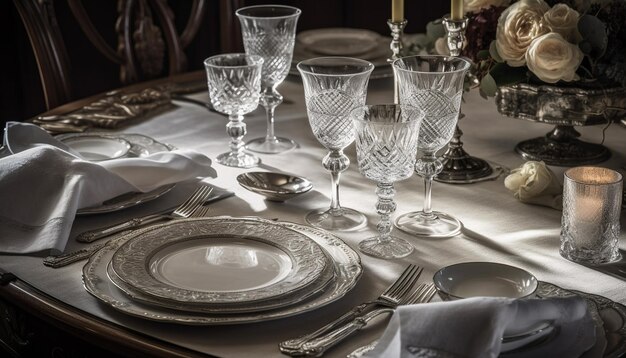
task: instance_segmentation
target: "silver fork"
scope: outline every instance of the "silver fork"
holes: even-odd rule
[[[298,356],[320,356],[328,349],[340,342],[352,334],[362,329],[374,318],[384,313],[390,313],[394,312],[395,308],[384,307],[376,309],[362,315],[356,317],[351,321],[327,334],[304,344]],[[406,305],[418,303],[429,302],[436,292],[434,285],[430,284],[422,284],[413,292],[402,299],[399,305]]]
[[[353,319],[364,312],[370,306],[377,305],[394,308],[399,304],[401,299],[412,287],[424,269],[411,263],[402,273],[379,297],[374,300],[363,303],[355,307],[351,310],[334,321],[309,334],[293,339],[281,342],[279,345],[280,351],[286,354],[297,353],[302,350],[302,345],[316,338]]]
[[[183,218],[187,218],[209,198],[214,188],[207,185],[200,184],[191,196],[170,214],[153,214],[138,218],[134,218],[125,222],[102,229],[91,230],[79,234],[75,239],[80,242],[90,243],[97,240],[120,232],[125,230],[132,229],[153,223],[164,219]]]
[[[201,206],[208,198],[213,189],[211,186],[208,190],[199,187],[188,200],[183,203],[177,210],[181,209],[179,212],[181,216],[174,216],[172,212],[171,218],[205,217],[209,210],[209,206]],[[56,256],[49,256],[45,258],[43,262],[45,266],[56,268],[63,267],[75,262],[88,258],[107,244],[108,240],[101,243],[95,244],[87,248],[74,251]],[[188,202],[193,199],[194,202],[193,207]],[[108,234],[111,235],[124,230],[124,229]]]

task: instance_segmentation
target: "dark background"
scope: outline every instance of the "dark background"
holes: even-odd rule
[[[0,1],[0,26],[2,78],[0,82],[0,123],[12,120],[22,121],[45,111],[46,109],[37,66],[26,31],[12,1]],[[122,86],[119,77],[119,67],[102,56],[83,34],[65,0],[55,0],[54,5],[60,28],[69,56],[71,73],[72,99],[79,99]],[[390,16],[391,0],[311,0],[271,1],[253,0],[241,2],[247,5],[275,3],[294,6],[303,10],[297,26],[298,31],[328,27],[345,27],[369,29],[389,37],[389,31],[386,21]],[[220,53],[220,8],[226,0],[209,0],[205,17],[200,29],[193,42],[186,50],[189,71],[203,69],[202,60],[211,55]],[[407,33],[424,32],[426,23],[449,12],[449,2],[437,1],[426,2],[418,1],[405,1],[405,16],[409,21],[406,29]],[[117,1],[82,1],[92,21],[108,43],[115,49],[117,39],[114,27],[117,14]],[[190,1],[167,1],[175,15],[176,24],[180,32],[184,27],[190,11]],[[20,1],[37,1],[33,0],[15,0]]]

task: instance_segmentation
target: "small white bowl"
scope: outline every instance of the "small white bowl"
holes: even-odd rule
[[[538,284],[537,279],[531,273],[519,268],[503,264],[488,262],[466,262],[445,267],[434,274],[433,281],[443,299],[457,299],[482,296],[493,297],[525,298],[532,295],[536,291]]]

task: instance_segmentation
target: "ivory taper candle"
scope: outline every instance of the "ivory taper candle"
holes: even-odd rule
[[[464,0],[451,0],[451,20],[462,20],[464,16],[463,1]]]
[[[400,22],[404,20],[404,0],[392,0],[392,10],[391,21],[394,22]]]

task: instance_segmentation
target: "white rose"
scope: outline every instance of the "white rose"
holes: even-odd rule
[[[582,61],[584,56],[577,45],[572,44],[567,41],[558,33],[551,32],[533,40],[526,54],[526,60],[529,70],[537,76],[541,80],[548,83],[555,83],[561,80],[569,82],[580,79],[576,72]]]
[[[525,55],[527,49],[535,38],[548,32],[550,30],[544,26],[542,21],[543,15],[551,8],[542,0],[521,0],[506,8],[499,18],[496,33],[496,46],[498,53],[507,64],[514,67],[520,67],[525,65]]]
[[[510,175],[506,177],[504,183],[506,188],[513,192],[515,197],[522,202],[527,203],[549,206],[559,210],[562,206],[562,188],[558,180],[555,175],[543,162],[529,161],[520,167],[512,170]]]
[[[509,5],[512,0],[464,0],[464,8],[466,13],[469,12],[477,13],[482,9],[492,6],[500,7]]]
[[[445,37],[441,37],[436,40],[434,45],[434,49],[436,53],[436,54],[440,55],[449,56],[450,54],[446,39]]]
[[[554,6],[544,14],[543,20],[545,25],[553,32],[560,33],[568,42],[576,43],[580,41],[581,37],[578,31],[578,21],[580,16],[578,12],[564,4],[560,3]]]

